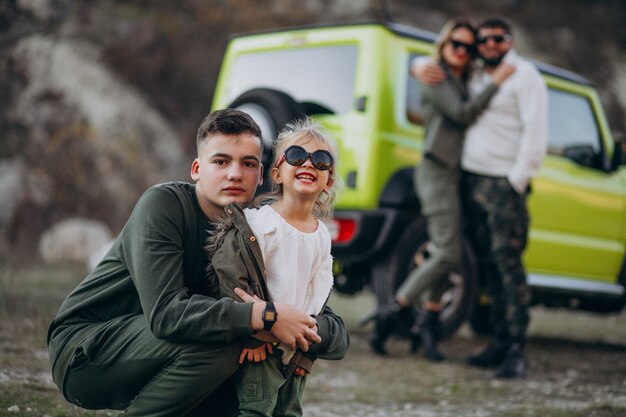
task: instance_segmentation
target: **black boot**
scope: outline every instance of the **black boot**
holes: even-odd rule
[[[423,347],[423,355],[428,359],[435,362],[439,362],[446,359],[444,355],[437,349],[437,344],[440,338],[439,311],[434,311],[426,310],[424,314],[419,317],[412,330],[413,335],[419,335],[420,342]],[[412,336],[413,345],[415,343]]]
[[[495,375],[496,377],[513,379],[520,378],[525,378],[527,374],[529,365],[526,350],[526,344],[524,340],[517,339],[512,342],[501,365],[497,368]]]
[[[378,355],[387,356],[388,354],[384,346],[386,341],[395,329],[398,317],[402,309],[397,303],[379,307],[375,317],[375,326],[374,331],[369,341],[372,350]]]
[[[511,339],[506,335],[499,335],[494,338],[484,350],[477,354],[466,357],[465,363],[469,365],[484,368],[495,368],[501,365],[505,359],[511,345]]]

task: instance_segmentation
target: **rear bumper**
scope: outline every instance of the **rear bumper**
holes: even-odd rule
[[[394,209],[380,209],[373,211],[347,211],[338,210],[334,212],[334,220],[350,220],[354,222],[355,228],[353,233],[350,239],[342,242],[333,241],[332,248],[332,254],[335,259],[343,264],[355,264],[365,262],[370,262],[375,259],[389,246],[388,243],[400,228],[401,218],[399,211]]]

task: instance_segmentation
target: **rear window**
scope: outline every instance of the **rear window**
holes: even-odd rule
[[[275,51],[267,51],[247,53],[236,57],[226,88],[227,99],[230,104],[241,94],[254,88],[270,88],[287,94],[297,101],[318,104],[337,114],[348,112],[353,108],[355,77],[357,58],[357,45],[337,45],[335,46],[313,47]]]

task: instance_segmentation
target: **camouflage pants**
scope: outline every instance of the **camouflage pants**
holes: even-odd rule
[[[526,205],[527,194],[520,195],[512,187],[506,177],[490,177],[464,172],[462,184],[463,210],[467,235],[474,249],[477,258],[479,278],[480,283],[486,287],[492,300],[492,321],[496,336],[507,336],[518,339],[525,338],[529,320],[528,308],[530,299],[525,268],[522,262],[522,255],[527,243],[529,217]]]

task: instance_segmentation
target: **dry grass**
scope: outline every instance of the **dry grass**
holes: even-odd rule
[[[86,272],[83,268],[75,267],[52,268],[35,265],[27,268],[7,266],[0,268],[0,416],[25,417],[43,416],[58,417],[103,415],[102,413],[84,412],[64,400],[52,382],[46,346],[46,333],[48,324],[66,295],[82,278]],[[10,407],[19,407],[19,411],[8,411]]]
[[[312,417],[348,416],[371,417],[446,417],[451,416],[478,417],[520,417],[531,416],[554,417],[614,417],[626,415],[626,328],[624,321],[626,314],[605,316],[534,308],[530,337],[531,373],[525,381],[495,381],[489,372],[463,366],[463,356],[483,345],[485,339],[475,338],[466,327],[441,345],[449,360],[442,364],[432,364],[421,357],[409,355],[407,341],[393,340],[390,344],[391,357],[384,359],[371,355],[367,343],[369,328],[358,328],[358,319],[375,305],[371,294],[363,293],[355,297],[335,296],[330,303],[345,320],[351,332],[352,344],[346,359],[338,362],[318,361],[308,382],[305,397],[305,415]],[[84,277],[85,271],[76,267],[56,268],[34,266],[27,268],[0,268],[0,416],[35,417],[103,416],[117,414],[109,411],[91,412],[78,409],[63,399],[51,380],[45,342],[47,325],[65,296]],[[8,412],[8,407],[19,405],[20,412]]]

